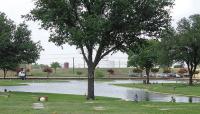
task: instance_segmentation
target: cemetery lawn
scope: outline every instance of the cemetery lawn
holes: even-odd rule
[[[148,84],[150,85],[144,84],[138,84],[131,83],[127,84],[116,84],[114,85],[126,87],[135,88],[145,89],[150,91],[164,93],[169,94],[167,93],[180,95],[191,96],[200,96],[200,84],[195,84],[192,86],[187,85],[189,84],[177,83],[171,83],[155,84]]]
[[[18,79],[20,80],[0,80],[0,86],[15,86],[28,85],[24,83],[43,83],[58,82],[69,82],[66,80],[47,80],[49,79],[41,80],[24,80]]]
[[[119,99],[101,97],[97,97],[95,101],[89,101],[85,100],[85,96],[72,95],[56,94],[34,93],[9,92],[11,93],[0,93],[0,113],[3,114],[199,114],[200,110],[200,103],[186,103],[154,102],[138,102],[138,103],[131,101],[123,101]],[[44,109],[33,109],[33,103],[43,103],[44,105]],[[49,100],[49,101],[45,102],[41,102],[37,101],[37,100],[39,96],[48,96]]]

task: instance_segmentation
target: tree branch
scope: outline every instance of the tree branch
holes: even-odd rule
[[[95,63],[94,61],[95,67],[96,67],[100,60],[111,52],[117,48],[119,48],[117,47],[121,45],[118,45],[114,47],[109,50],[108,50],[104,53],[100,55],[100,57],[95,59]]]
[[[84,58],[86,62],[87,63],[88,63],[88,59],[87,58],[84,50],[82,45],[81,44],[80,48]]]

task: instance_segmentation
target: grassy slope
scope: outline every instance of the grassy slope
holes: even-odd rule
[[[84,96],[69,95],[55,94],[47,94],[25,93],[10,93],[10,97],[0,96],[0,113],[3,114],[199,114],[200,110],[199,105],[200,107],[200,104],[177,103],[161,103],[143,102],[139,102],[139,103],[122,101],[118,99],[106,98],[101,97],[97,97],[97,100],[93,101],[89,101],[94,103],[87,103],[88,101],[86,101]],[[44,103],[44,104],[46,108],[41,110],[36,110],[32,108],[32,104],[38,102],[37,100],[38,96],[47,96],[49,97],[49,101]],[[105,110],[100,111],[99,109],[98,111],[93,108],[97,107],[101,107],[100,106],[105,108]],[[165,109],[170,109],[168,110],[163,110]]]
[[[0,80],[0,86],[13,86],[24,85],[26,84],[20,84],[24,82],[25,81],[19,80],[14,80],[16,81],[8,80]]]
[[[117,84],[115,85],[126,87],[130,87],[139,88],[146,89],[152,91],[166,93],[179,94],[191,96],[200,96],[200,84],[192,85],[194,86],[189,86],[186,84],[168,84],[164,83],[166,84],[153,84],[149,85],[139,84]],[[175,91],[174,89],[175,87]]]

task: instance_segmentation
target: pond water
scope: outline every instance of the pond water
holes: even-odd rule
[[[122,81],[117,80],[115,81],[104,82],[102,81],[96,81],[95,84],[95,95],[98,96],[103,96],[107,97],[120,98],[124,100],[130,100],[135,101],[133,100],[144,101],[154,101],[169,102],[172,100],[172,96],[176,101],[177,102],[200,102],[200,98],[198,97],[192,97],[182,96],[170,94],[163,94],[146,91],[142,89],[130,88],[115,86],[111,84],[128,83],[141,83],[141,81],[124,80]],[[51,93],[70,94],[82,95],[86,95],[87,89],[87,81],[82,81],[70,80],[72,81],[65,82],[61,82],[41,83],[26,83],[29,85],[21,86],[2,86],[0,87],[0,91],[2,91],[6,89],[10,91],[29,92]],[[163,83],[178,83],[180,82],[172,81],[165,81],[159,80],[161,81],[156,81],[154,82]]]

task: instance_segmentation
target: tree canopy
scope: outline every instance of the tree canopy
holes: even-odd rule
[[[130,52],[128,54],[128,66],[132,66],[137,67],[144,69],[145,69],[147,77],[147,84],[149,84],[149,73],[151,69],[157,65],[158,57],[158,51],[157,47],[159,42],[155,40],[149,40],[148,42],[147,40],[147,45],[144,47],[142,47],[139,49],[139,53],[132,52],[130,49]]]
[[[102,58],[111,53],[119,50],[126,51],[130,47],[136,46],[141,43],[141,35],[152,36],[157,36],[162,29],[166,28],[171,19],[169,15],[169,10],[173,4],[174,0],[108,0],[35,0],[35,8],[28,14],[24,16],[29,20],[40,21],[42,28],[52,31],[49,40],[53,42],[57,45],[62,45],[66,43],[73,45],[80,49],[86,62],[88,66],[88,99],[94,99],[94,71],[97,65]]]
[[[161,37],[160,41],[161,40],[159,44],[158,45],[158,64],[162,67],[167,67],[169,68],[173,63],[173,55],[172,57],[171,52],[173,45],[176,45],[174,41],[175,41],[176,30],[172,27],[168,26],[170,27],[162,31],[160,37]]]
[[[42,49],[39,42],[35,43],[31,40],[31,31],[29,31],[27,25],[24,23],[17,25],[15,25],[13,21],[7,18],[5,14],[0,12],[0,70],[1,68],[4,72],[4,78],[6,75],[7,70],[12,70],[21,63],[32,63],[36,61],[39,57],[40,52]]]
[[[193,75],[195,72],[198,64],[200,64],[200,27],[200,15],[198,14],[194,14],[196,15],[192,15],[187,19],[188,18],[183,18],[178,22],[177,33],[175,40],[175,44],[172,51],[172,56],[173,54],[174,60],[175,60],[179,62],[185,62],[187,65],[189,73],[190,79],[189,84],[192,85],[192,79]]]

